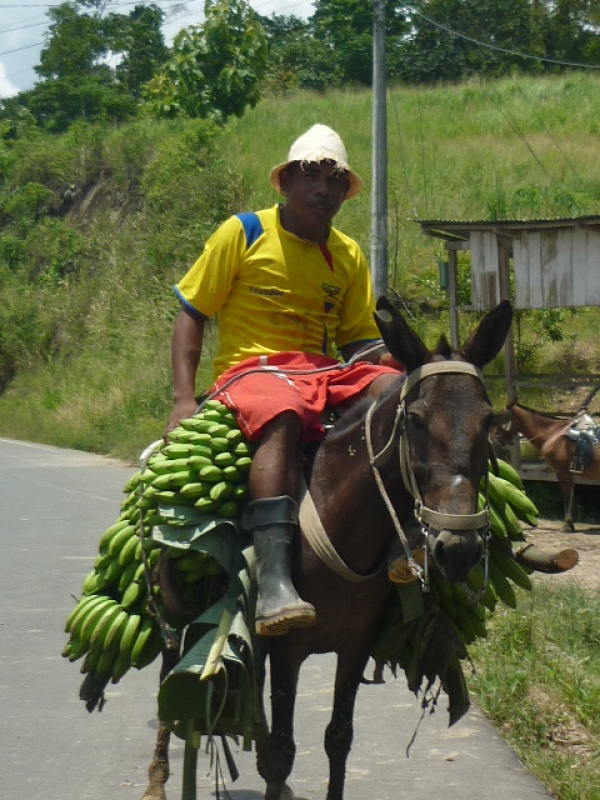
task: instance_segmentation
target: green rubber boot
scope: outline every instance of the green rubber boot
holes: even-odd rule
[[[257,634],[265,636],[283,635],[292,629],[312,625],[315,620],[315,608],[300,598],[291,580],[291,563],[292,541],[298,527],[298,513],[297,504],[293,498],[285,495],[279,497],[255,500],[247,504],[244,526],[253,533],[258,591],[255,619],[255,629]]]

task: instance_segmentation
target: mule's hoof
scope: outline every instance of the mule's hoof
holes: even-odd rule
[[[295,800],[295,796],[293,792],[289,786],[286,783],[281,791],[279,800]]]
[[[316,613],[314,607],[308,603],[302,602],[291,606],[285,607],[269,614],[264,614],[256,617],[255,624],[255,630],[258,635],[267,636],[274,636],[283,635],[294,629],[308,627],[314,624],[316,617]]]

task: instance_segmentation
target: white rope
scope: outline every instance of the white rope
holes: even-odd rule
[[[401,406],[398,407],[390,440],[378,456],[375,455],[372,441],[371,426],[375,403],[369,407],[365,421],[365,437],[368,455],[378,489],[385,503],[401,543],[404,549],[409,567],[414,576],[420,580],[424,590],[428,589],[427,577],[421,567],[414,558],[405,533],[384,485],[377,463],[381,454],[386,451],[395,438],[401,416],[399,412]],[[425,556],[428,551],[425,547]]]

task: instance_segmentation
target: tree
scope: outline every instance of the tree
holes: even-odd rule
[[[312,23],[296,17],[273,14],[269,17],[260,17],[260,21],[266,33],[269,47],[265,84],[269,90],[279,92],[297,88],[322,89],[341,83],[341,74],[331,63],[329,47],[322,41],[314,37]]]
[[[370,86],[372,79],[372,48],[373,13],[371,0],[317,0],[314,14],[311,20],[315,39],[323,43],[327,48],[330,68],[333,72],[338,71],[343,82]],[[396,38],[406,32],[405,15],[398,10],[393,0],[386,0],[386,31],[390,54]],[[388,65],[393,76],[393,62]]]
[[[540,59],[549,59],[597,63],[600,43],[598,25],[600,15],[593,0],[477,0],[415,0],[411,17],[411,31],[398,46],[401,63],[399,75],[408,82],[433,82],[441,80],[459,80],[473,74],[499,76],[517,69],[526,73],[565,68]]]
[[[112,13],[104,16],[105,4],[96,0],[80,0],[74,3],[64,3],[49,10],[48,14],[51,20],[47,41],[41,53],[40,62],[35,69],[41,80],[31,90],[21,93],[9,103],[3,103],[1,117],[5,119],[19,109],[28,109],[34,116],[38,125],[54,132],[64,132],[76,119],[121,121],[135,114],[142,87],[166,59],[167,52],[161,30],[163,13],[156,5],[136,6],[128,16]],[[109,55],[118,62],[114,68],[108,62]]]
[[[241,116],[247,106],[254,107],[260,98],[260,82],[264,75],[267,56],[267,42],[265,33],[255,13],[244,0],[207,0],[205,7],[205,20],[203,24],[182,30],[174,40],[171,56],[163,68],[145,87],[143,93],[148,111],[157,116],[172,117],[177,116],[226,118],[232,115]]]
[[[165,63],[170,52],[165,44],[161,28],[165,15],[158,6],[152,4],[147,6],[137,5],[126,18],[119,14],[111,14],[107,19],[105,26],[113,53],[122,55],[121,59],[115,69],[117,80],[137,102],[141,99],[141,89]]]

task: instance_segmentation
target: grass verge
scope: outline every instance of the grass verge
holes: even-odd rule
[[[518,591],[518,610],[497,609],[488,625],[488,638],[477,642],[471,649],[476,672],[469,678],[469,685],[482,710],[514,748],[526,766],[561,800],[600,800],[600,633],[600,597],[585,592],[575,584],[555,590],[540,580],[531,593]]]

